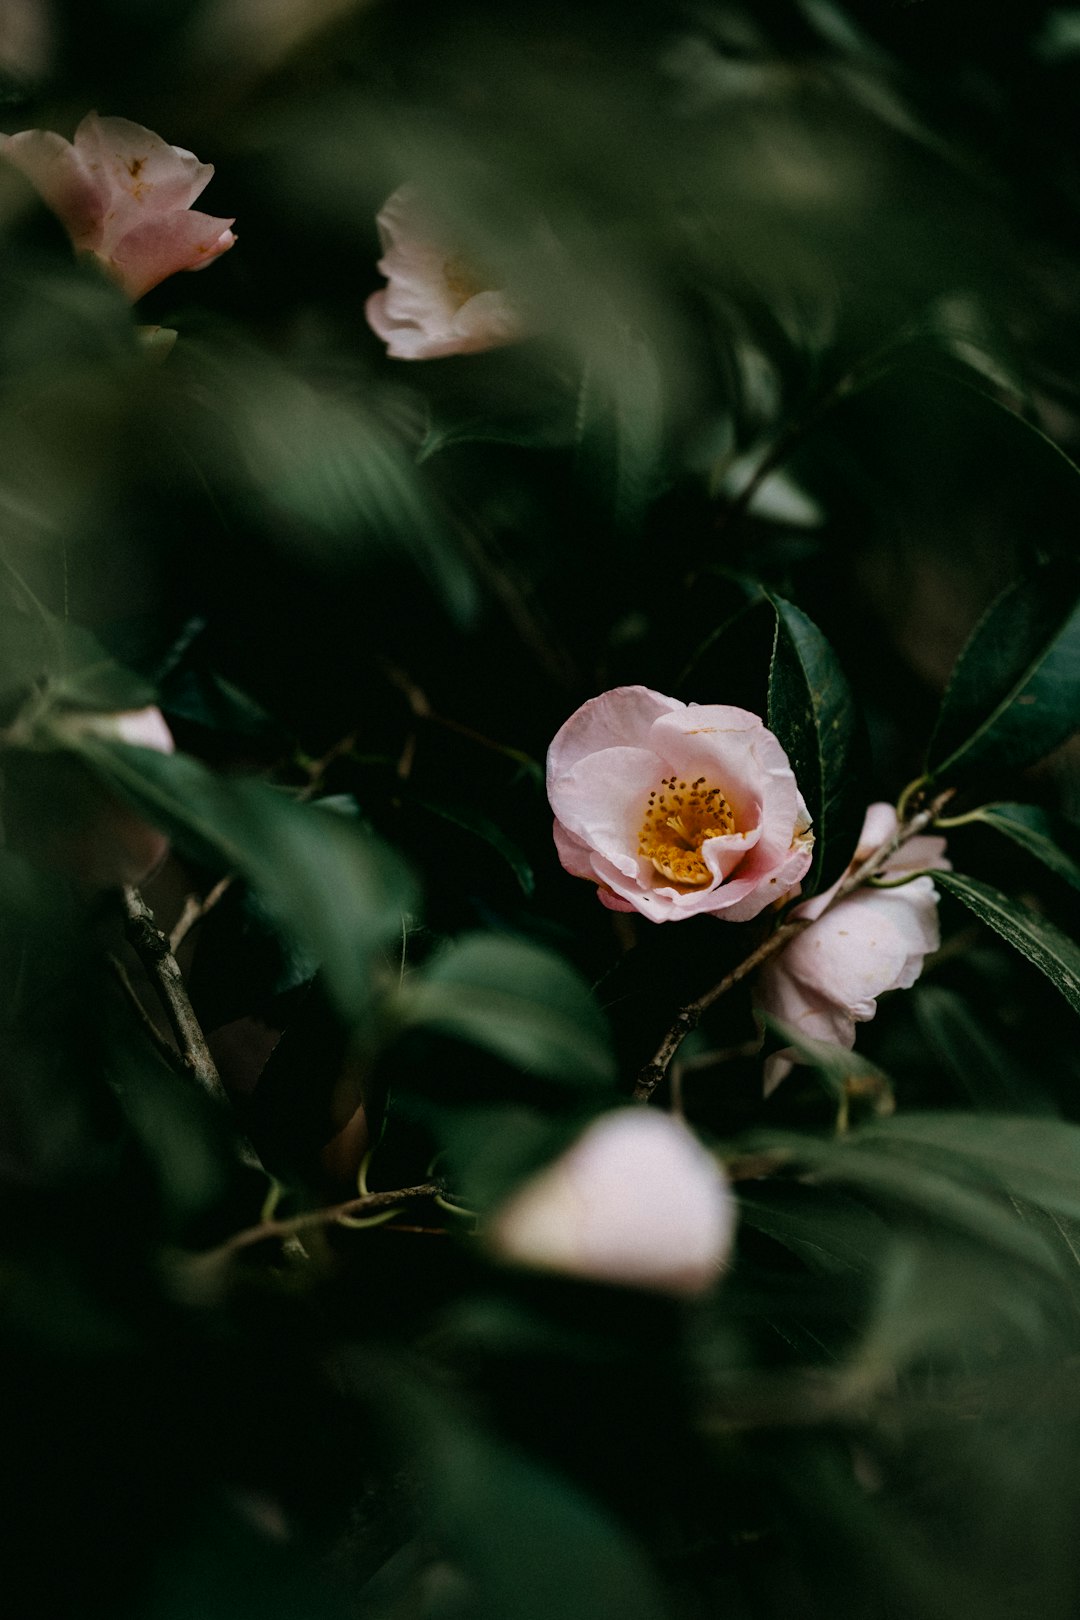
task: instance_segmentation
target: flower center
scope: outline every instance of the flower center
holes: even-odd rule
[[[443,277],[446,288],[455,304],[455,310],[459,309],[473,297],[485,290],[486,284],[480,280],[476,271],[465,259],[459,256],[452,256],[443,262]]]
[[[714,877],[699,852],[705,840],[735,832],[734,813],[720,788],[709,785],[703,776],[690,784],[672,775],[650,794],[639,838],[638,854],[650,860],[656,871],[674,882],[691,887],[699,887],[710,883]]]

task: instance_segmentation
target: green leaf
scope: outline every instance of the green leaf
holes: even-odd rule
[[[535,876],[532,868],[517,844],[490,818],[466,805],[440,803],[413,793],[409,799],[431,813],[475,835],[491,846],[503,859],[512,870],[524,894],[530,897],[535,890]]]
[[[1080,1219],[1080,1126],[1068,1122],[1029,1117],[945,1112],[901,1115],[892,1120],[869,1124],[857,1134],[863,1147],[884,1149],[917,1163],[922,1168],[933,1167],[1023,1199],[1071,1220]]]
[[[882,1269],[889,1251],[891,1236],[888,1226],[878,1214],[837,1189],[764,1183],[750,1193],[739,1191],[739,1221],[767,1234],[799,1257],[811,1271],[827,1276],[850,1276],[873,1277]]]
[[[792,1166],[800,1166],[816,1185],[845,1185],[920,1231],[950,1232],[1000,1252],[1004,1256],[1059,1276],[1059,1261],[1040,1234],[1024,1224],[1011,1206],[1001,1200],[997,1182],[989,1187],[970,1184],[978,1177],[955,1160],[893,1154],[883,1134],[892,1121],[860,1128],[845,1137],[827,1141],[802,1135],[771,1133],[748,1139],[749,1151],[789,1153]],[[977,1116],[949,1115],[939,1117],[962,1122]],[[1043,1121],[1023,1121],[1043,1126]]]
[[[956,992],[934,985],[920,985],[911,1000],[915,1019],[930,1048],[953,1075],[972,1106],[1031,1114],[1053,1115],[1057,1112],[1051,1098],[989,1034],[985,1024]]]
[[[1076,567],[1070,564],[1049,564],[1029,578],[1009,586],[989,607],[960,655],[949,682],[928,751],[926,772],[936,780],[972,770],[1014,771],[1036,761],[1064,741],[1080,723],[1080,605]]]
[[[474,1620],[612,1620],[663,1620],[666,1612],[655,1577],[635,1545],[603,1508],[571,1481],[462,1422],[429,1414],[416,1438],[420,1462],[430,1490],[430,1535],[468,1584],[467,1604],[459,1612]]]
[[[0,697],[35,686],[46,691],[49,699],[68,706],[99,710],[115,710],[140,707],[153,701],[155,689],[142,678],[117,663],[90,632],[48,610],[6,559],[0,559]]]
[[[375,987],[375,964],[382,947],[400,936],[403,918],[416,904],[415,885],[397,856],[365,830],[358,818],[294,800],[259,780],[220,777],[192,758],[113,744],[93,736],[68,734],[58,722],[50,730],[55,741],[83,757],[99,777],[133,803],[196,860],[235,870],[251,883],[283,933],[309,948],[320,965],[328,991],[345,1018],[356,1022],[368,1012]]]
[[[1061,847],[1057,830],[1058,822],[1045,811],[1035,806],[1020,803],[1003,802],[983,805],[964,820],[981,821],[1015,842],[1075,889],[1080,889],[1080,864]]]
[[[783,598],[772,597],[777,622],[769,681],[768,710],[769,725],[784,747],[813,820],[815,840],[814,861],[804,885],[804,895],[830,885],[846,869],[856,847],[866,805],[862,766],[862,737],[850,686],[827,640],[807,616]]]
[[[606,1022],[584,979],[565,960],[546,949],[515,937],[473,934],[454,942],[408,982],[401,993],[401,1009],[407,1024],[433,1028],[481,1046],[507,1061],[548,1078],[581,1085],[612,1086],[616,1073]]]
[[[959,899],[982,921],[997,932],[1041,970],[1061,992],[1076,1010],[1080,1012],[1080,946],[1043,916],[977,879],[955,872],[934,871],[935,884]]]

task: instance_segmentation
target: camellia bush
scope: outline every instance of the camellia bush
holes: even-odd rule
[[[1040,0],[986,7],[971,0],[657,0],[652,6],[426,0],[2,0],[0,48],[0,1355],[5,1397],[0,1485],[5,1613],[72,1620],[1072,1620],[1080,1607],[1080,944],[1080,97],[1080,10]]]

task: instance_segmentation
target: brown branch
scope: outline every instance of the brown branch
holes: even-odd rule
[[[225,895],[235,880],[235,874],[230,873],[222,877],[203,898],[193,894],[186,898],[181,914],[170,934],[168,943],[171,952],[175,955],[180,945],[194,926],[203,920]]]
[[[365,1217],[396,1209],[414,1200],[438,1197],[443,1191],[442,1183],[427,1182],[404,1188],[364,1194],[334,1205],[308,1211],[286,1219],[269,1218],[234,1234],[217,1248],[192,1257],[190,1262],[201,1267],[215,1265],[249,1248],[273,1239],[287,1243],[305,1231],[334,1225],[353,1217]]]
[[[664,1077],[672,1060],[685,1039],[698,1025],[704,1013],[719,999],[749,974],[779,951],[817,919],[790,918],[714,986],[681,1009],[665,1034],[654,1056],[641,1070],[633,1094],[634,1100],[647,1103]],[[955,790],[950,789],[941,794],[926,808],[904,822],[896,832],[851,871],[822,910],[819,916],[862,885],[885,863],[892,854],[931,823]]]
[[[231,1109],[230,1101],[187,993],[182,974],[167,938],[156,926],[151,912],[135,887],[125,885],[122,892],[126,937],[139,958],[159,998],[178,1046],[178,1058],[185,1071],[217,1107]],[[239,1155],[247,1165],[266,1173],[255,1149],[244,1135],[237,1133]]]

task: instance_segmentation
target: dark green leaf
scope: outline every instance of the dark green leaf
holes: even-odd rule
[[[768,724],[784,746],[813,820],[815,840],[814,861],[803,889],[808,895],[828,886],[844,871],[856,847],[867,800],[862,779],[861,735],[851,688],[825,637],[806,615],[784,599],[775,596],[776,632],[769,681]]]
[[[655,1577],[635,1547],[605,1511],[572,1483],[491,1438],[461,1424],[427,1420],[421,1441],[423,1466],[430,1482],[434,1536],[467,1584],[463,1605],[454,1612],[479,1620],[641,1620],[662,1620],[666,1612]]]
[[[1054,1115],[1056,1111],[1051,1097],[1011,1057],[989,1033],[984,1019],[979,1019],[959,994],[936,985],[920,985],[911,1000],[915,1019],[929,1046],[957,1081],[972,1106],[1031,1114]]]
[[[1076,1010],[1080,1012],[1080,947],[1050,921],[1025,905],[978,880],[956,872],[934,872],[935,883],[962,901],[978,918],[992,928],[1043,971]]]
[[[435,815],[475,835],[491,846],[508,863],[525,895],[530,896],[535,888],[535,877],[531,866],[520,849],[492,819],[466,805],[441,803],[413,794],[410,799]]]
[[[251,883],[282,930],[310,949],[319,963],[328,989],[346,1019],[359,1019],[371,1005],[375,961],[382,947],[401,933],[404,918],[415,905],[415,887],[398,858],[364,829],[358,818],[298,802],[258,780],[220,777],[192,758],[111,744],[87,734],[74,736],[54,726],[55,739],[83,757],[103,780],[127,797],[195,859],[236,870]]]
[[[989,1187],[970,1184],[975,1177],[954,1159],[931,1158],[929,1164],[916,1156],[893,1154],[882,1134],[891,1122],[882,1122],[831,1141],[791,1135],[770,1135],[751,1138],[751,1150],[790,1152],[792,1166],[802,1166],[816,1184],[846,1185],[880,1207],[926,1231],[948,1231],[1000,1252],[1004,1256],[1058,1274],[1058,1261],[1041,1236],[1018,1219],[1015,1210],[1000,1198],[997,1181]],[[962,1123],[974,1117],[969,1115],[942,1116]]]
[[[947,687],[928,751],[927,773],[938,780],[972,770],[1012,771],[1034,762],[1062,742],[1080,723],[1080,605],[1076,570],[1072,565],[1054,564],[1007,588],[990,606],[961,653]]]
[[[798,1256],[811,1271],[829,1275],[875,1276],[884,1265],[890,1246],[890,1229],[878,1214],[836,1189],[801,1186],[793,1189],[782,1182],[771,1188],[766,1182],[759,1190],[739,1193],[739,1221],[763,1232]]]
[[[1003,802],[987,804],[974,811],[968,819],[982,821],[1018,844],[1074,888],[1080,889],[1080,864],[1061,847],[1060,837],[1069,829],[1059,830],[1055,819],[1039,807],[1018,803]]]
[[[859,1141],[865,1148],[882,1148],[922,1168],[931,1167],[1023,1199],[1071,1220],[1080,1219],[1080,1126],[1065,1121],[966,1113],[907,1114],[869,1125],[859,1132]]]
[[[473,934],[454,943],[409,981],[402,994],[402,1010],[407,1023],[432,1027],[474,1043],[531,1072],[577,1084],[611,1086],[616,1071],[606,1023],[584,980],[569,964],[549,950],[515,937]]]

